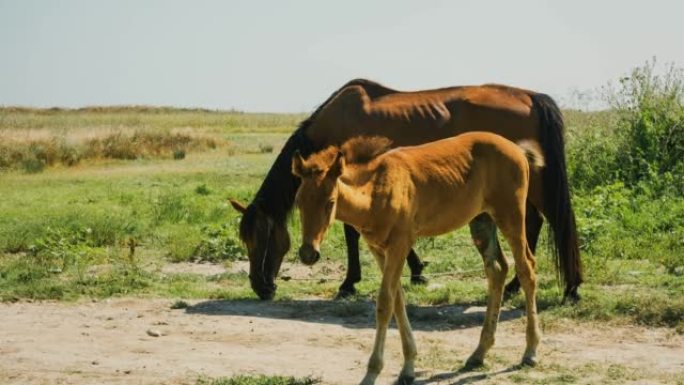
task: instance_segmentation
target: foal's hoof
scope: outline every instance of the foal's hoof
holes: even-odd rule
[[[416,377],[412,376],[401,375],[398,379],[396,383],[396,385],[410,385],[414,383],[415,378]]]
[[[531,357],[523,357],[521,364],[521,366],[526,367],[536,367],[538,363],[537,359],[533,356],[529,356]]]
[[[421,275],[417,275],[415,276],[411,276],[411,283],[414,285],[424,285],[428,283],[428,279]]]
[[[463,368],[463,371],[469,371],[474,370],[480,368],[484,366],[484,362],[483,359],[474,356],[470,356],[467,360]]]
[[[356,290],[352,285],[351,288],[341,287],[340,288],[335,298],[337,300],[348,298],[353,296],[356,294]]]

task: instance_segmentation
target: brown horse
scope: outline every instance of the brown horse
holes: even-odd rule
[[[333,220],[338,219],[354,227],[364,237],[383,274],[376,306],[376,336],[374,346],[362,384],[373,384],[383,366],[383,350],[387,328],[393,313],[401,336],[404,358],[404,363],[398,383],[412,383],[414,376],[414,361],[417,353],[406,311],[400,279],[406,255],[418,237],[439,235],[463,226],[482,213],[490,215],[510,245],[515,262],[515,269],[526,297],[527,323],[527,344],[522,364],[534,365],[536,348],[540,340],[535,297],[535,259],[528,245],[525,228],[525,221],[530,169],[541,167],[542,157],[532,144],[515,144],[498,135],[482,132],[473,132],[419,146],[401,147],[368,160],[366,154],[370,142],[381,148],[386,141],[364,139],[364,144],[346,142],[341,151],[334,146],[313,155],[306,161],[298,153],[293,157],[292,170],[302,180],[296,198],[302,220],[302,245],[298,254],[304,263],[311,264],[318,260],[320,243]],[[468,365],[481,365],[485,355],[493,344],[508,266],[505,257],[490,253],[484,260],[489,290],[489,299],[479,345],[468,361]],[[535,206],[542,203],[530,195],[530,201]]]
[[[514,141],[529,140],[541,149],[547,165],[541,170],[532,170],[529,193],[542,203],[536,207],[529,207],[526,220],[529,245],[534,252],[543,220],[541,214],[548,220],[552,234],[551,241],[556,264],[566,285],[564,297],[578,298],[577,290],[582,278],[576,230],[567,181],[564,149],[562,116],[556,104],[547,95],[500,85],[468,86],[413,92],[399,92],[367,80],[359,79],[351,81],[335,92],[293,133],[278,156],[251,204],[247,208],[232,200],[234,207],[244,214],[240,224],[240,236],[247,248],[250,261],[250,280],[253,290],[263,299],[271,299],[277,289],[274,281],[290,242],[285,220],[292,208],[299,181],[290,171],[291,159],[295,151],[308,155],[329,145],[340,145],[350,138],[361,135],[388,137],[395,146],[415,145],[450,137],[468,131],[491,131]],[[492,219],[486,213],[474,219],[470,226],[476,246],[485,259],[501,253]],[[346,278],[340,288],[340,294],[354,293],[354,283],[361,279],[358,250],[358,233],[350,226],[345,226],[349,266]],[[422,266],[415,252],[409,250],[408,262],[414,278],[419,278]],[[516,293],[520,284],[515,276],[506,288],[506,293]]]

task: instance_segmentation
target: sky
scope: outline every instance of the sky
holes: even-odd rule
[[[684,1],[584,0],[562,1],[522,0],[480,1],[374,1],[368,0],[310,1],[42,0],[0,0],[0,105],[80,107],[91,105],[157,105],[266,112],[309,112],[350,79],[364,77],[401,90],[409,90],[497,82],[549,93],[564,104],[576,103],[575,93],[594,90],[620,77],[656,56],[658,63],[684,66]]]

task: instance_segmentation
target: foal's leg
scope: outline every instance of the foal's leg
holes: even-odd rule
[[[526,298],[527,327],[526,332],[526,349],[522,361],[522,365],[535,366],[537,362],[536,357],[536,349],[540,340],[540,332],[537,313],[536,298],[536,274],[535,269],[536,263],[535,258],[527,244],[524,227],[524,220],[518,217],[524,218],[521,207],[520,212],[512,214],[501,222],[499,217],[496,222],[509,243],[515,260],[515,265],[516,273],[519,279]]]
[[[347,274],[345,279],[338,290],[337,298],[342,298],[347,297],[356,293],[354,285],[361,280],[361,271],[359,255],[359,242],[360,234],[351,226],[347,224],[344,224],[344,231],[347,248],[348,264]]]
[[[403,291],[401,291],[400,279],[406,253],[409,247],[396,247],[390,247],[383,252],[378,249],[371,248],[375,256],[383,275],[380,289],[376,303],[376,333],[374,347],[368,363],[367,371],[360,385],[373,385],[384,365],[383,359],[386,334],[392,314],[395,314],[401,337],[405,360],[404,367],[401,373],[400,381],[406,381],[413,378],[413,363],[417,352],[404,306],[398,309],[398,305],[404,305]]]
[[[402,350],[404,358],[404,363],[398,381],[398,385],[410,384],[415,380],[414,364],[417,354],[417,349],[406,310],[405,299],[403,288],[399,284],[395,301],[394,315],[400,335],[402,344]]]
[[[543,222],[543,218],[540,213],[540,211],[527,201],[526,208],[527,209],[526,216],[526,233],[529,246],[533,254],[536,252],[536,248],[540,232]],[[504,294],[504,299],[508,299],[517,293],[520,288],[520,283],[516,274],[505,287]]]
[[[488,350],[493,346],[495,339],[495,335],[502,299],[503,287],[508,269],[508,265],[506,260],[501,252],[497,239],[496,232],[496,225],[489,215],[484,214],[475,218],[470,224],[471,234],[474,240],[485,240],[476,244],[483,258],[488,284],[488,291],[489,293],[488,304],[483,327],[478,346],[475,351],[468,359],[466,363],[466,368],[473,368],[482,365],[485,356]]]

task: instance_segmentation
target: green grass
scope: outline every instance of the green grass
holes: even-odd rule
[[[208,278],[192,274],[166,274],[161,269],[166,263],[184,261],[209,261],[228,264],[246,257],[237,236],[238,216],[226,201],[230,197],[249,202],[283,143],[302,116],[160,109],[112,109],[71,111],[14,110],[0,108],[0,130],[18,132],[39,128],[62,136],[88,127],[107,131],[119,127],[160,131],[182,128],[230,141],[238,150],[232,152],[207,148],[188,153],[181,161],[169,157],[126,160],[85,160],[75,167],[45,167],[41,173],[28,174],[21,170],[0,171],[0,299],[7,301],[29,298],[71,300],[79,298],[133,295],[178,298],[208,298],[237,299],[254,298],[246,274],[225,274]],[[612,132],[610,126],[615,120],[610,112],[586,113],[568,112],[568,152],[574,196],[587,282],[582,288],[584,299],[578,306],[559,306],[560,292],[543,238],[538,253],[540,275],[539,300],[544,325],[552,328],[556,319],[567,318],[670,327],[684,333],[684,196],[657,194],[616,182],[600,184],[602,169],[590,169],[580,165],[594,161],[583,157],[583,146]],[[431,262],[425,273],[457,272],[454,276],[432,276],[430,287],[406,286],[410,304],[424,306],[455,304],[485,304],[486,293],[480,257],[471,243],[467,228],[444,236],[418,241],[418,254]],[[311,296],[333,298],[341,281],[340,272],[330,272],[323,281],[280,281],[276,300],[288,300]],[[366,248],[362,252],[364,279],[357,287],[360,293],[352,302],[364,303],[374,299],[380,276]],[[326,237],[321,254],[333,265],[345,265],[345,245],[341,226],[337,223]],[[294,250],[300,237],[298,216],[294,214],[289,223]],[[339,309],[340,314],[356,314],[364,309],[353,304]],[[520,296],[511,300],[511,306],[524,307]],[[292,251],[285,258],[290,261],[297,259]]]

